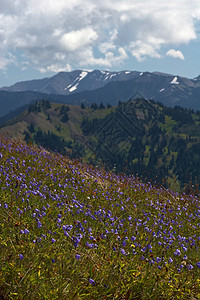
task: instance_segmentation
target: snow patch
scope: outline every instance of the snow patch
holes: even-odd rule
[[[72,86],[69,90],[69,92],[72,92],[77,89],[78,83],[76,85]]]
[[[108,74],[110,72],[106,71],[99,71],[103,74]]]
[[[165,88],[163,88],[159,90],[161,91],[159,92],[163,92],[165,89]]]
[[[104,80],[104,81],[108,79],[109,75],[107,75]]]
[[[71,83],[70,85],[63,89],[65,90],[69,89],[72,85]]]
[[[140,75],[141,77],[143,74],[143,72],[141,72]]]
[[[126,71],[125,74],[130,74],[131,72],[130,71]]]
[[[78,77],[74,80],[72,84],[68,85],[65,89],[65,90],[69,90],[69,92],[72,92],[77,89],[77,87],[80,81],[88,75],[88,71],[82,71]],[[78,82],[78,83],[75,82],[79,81]]]
[[[88,75],[88,72],[86,71],[81,71],[83,72],[79,75],[79,79],[78,80],[80,81]]]
[[[70,88],[69,91],[70,92],[72,92],[77,89],[78,84],[76,84],[76,85]]]
[[[176,80],[179,78],[176,77],[175,76],[171,82],[171,84],[178,84],[180,83]]]
[[[116,74],[112,74],[111,76],[110,74],[110,79],[115,76],[116,76]]]

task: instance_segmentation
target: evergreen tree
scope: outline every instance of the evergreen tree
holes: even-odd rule
[[[99,106],[99,109],[104,109],[105,107],[102,101]]]
[[[98,105],[96,103],[92,103],[91,106],[91,108],[95,110],[98,109]]]

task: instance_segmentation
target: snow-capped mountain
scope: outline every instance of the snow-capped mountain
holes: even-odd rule
[[[35,80],[19,82],[9,87],[4,87],[0,89],[0,90],[16,92],[15,91],[21,92],[24,91],[35,91],[48,94],[53,94],[68,95],[74,93],[81,92],[87,90],[93,90],[104,86],[109,83],[113,81],[123,81],[131,79],[138,77],[140,73],[135,71],[125,71],[117,72],[101,71],[97,70],[93,71],[78,70],[70,72],[61,72],[50,78],[46,78],[39,80]]]
[[[79,105],[83,103],[90,105],[94,102],[98,104],[102,102],[105,104],[117,105],[119,100],[125,102],[131,98],[138,98],[152,99],[160,102],[167,106],[180,106],[196,110],[200,110],[200,76],[190,79],[179,76],[157,72],[150,73],[150,72],[125,71],[117,72],[101,71],[97,70],[93,71],[78,70],[70,72],[61,72],[50,78],[46,78],[39,80],[35,80],[19,82],[9,87],[4,87],[0,89],[0,117],[5,115],[11,111],[24,105],[28,105],[33,101],[44,99],[48,99],[53,102]]]
[[[92,101],[98,104],[101,102],[116,105],[119,100],[126,101],[132,98],[140,98],[151,99],[162,103],[167,106],[182,106],[188,108],[200,110],[200,76],[194,79],[190,79],[179,76],[176,76],[168,74],[155,72],[154,73],[146,72],[143,73],[135,72],[133,78],[125,80],[110,81],[107,84],[100,88],[91,90],[86,89],[83,91],[75,93],[75,91],[67,96],[67,100],[71,103],[75,102],[84,102],[89,105]],[[126,73],[124,71],[123,75],[125,78]]]

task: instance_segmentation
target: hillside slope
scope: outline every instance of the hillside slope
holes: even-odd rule
[[[200,237],[199,214],[200,201],[197,196],[180,194],[161,188],[154,187],[150,184],[145,184],[133,177],[109,173],[100,168],[90,166],[47,151],[45,149],[24,145],[20,140],[12,140],[0,136],[0,189],[1,193],[0,206],[0,297],[4,299],[85,299],[135,299],[144,300],[148,298],[157,299],[197,299],[199,294],[199,282],[200,270],[199,249]]]
[[[168,108],[160,104],[142,99],[134,99],[114,107],[95,106],[84,108],[77,106],[63,105],[44,101],[34,104],[22,114],[11,121],[1,125],[0,132],[9,132],[11,136],[20,138],[24,140],[39,144],[48,149],[69,155],[73,158],[78,158],[93,164],[98,164],[102,165],[109,170],[114,170],[119,173],[124,172],[127,174],[137,174],[145,180],[153,180],[160,183],[171,186],[172,182],[176,181],[178,186],[182,188],[191,180],[194,184],[198,184],[200,177],[200,119],[199,114],[180,107]]]

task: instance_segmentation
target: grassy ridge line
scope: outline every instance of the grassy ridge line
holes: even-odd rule
[[[19,142],[1,136],[0,143],[0,186],[1,190],[0,211],[0,288],[1,294],[10,299],[191,299],[197,299],[200,295],[200,283],[199,279],[200,269],[199,254],[200,226],[199,222],[200,208],[199,198],[192,196],[181,195],[165,189],[153,187],[149,184],[144,184],[134,177],[126,177],[122,175],[115,175],[76,161],[69,160],[61,156],[48,152],[43,149],[24,145]]]

